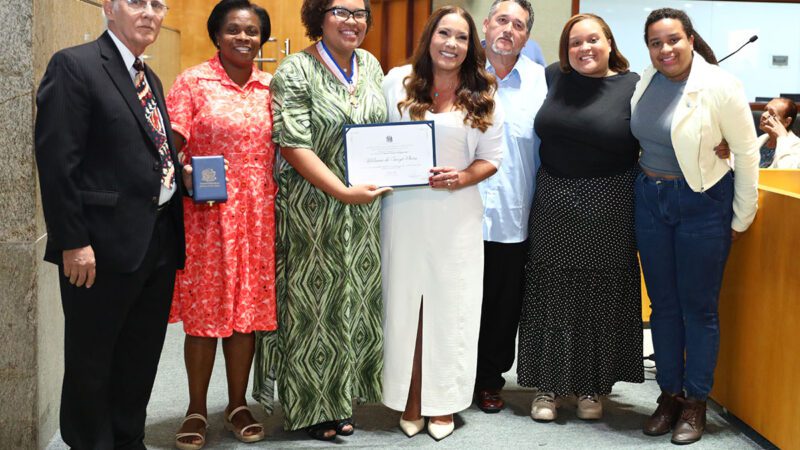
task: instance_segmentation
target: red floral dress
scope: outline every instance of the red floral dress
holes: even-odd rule
[[[223,203],[196,204],[189,198],[184,198],[187,257],[185,269],[178,272],[169,322],[183,321],[185,332],[190,335],[204,337],[230,337],[234,331],[242,333],[277,329],[275,294],[275,235],[274,202],[276,184],[273,178],[274,147],[271,136],[272,124],[271,97],[269,87],[271,75],[254,68],[250,79],[242,89],[227,76],[218,55],[208,61],[185,71],[176,80],[167,97],[167,106],[173,130],[188,140],[179,156],[184,163],[189,163],[192,156],[223,155],[228,161],[227,181],[228,201]]]

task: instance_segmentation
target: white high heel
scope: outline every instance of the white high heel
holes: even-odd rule
[[[453,433],[454,429],[454,421],[452,420],[447,424],[437,424],[430,420],[429,420],[427,429],[430,436],[433,437],[436,441],[440,441]]]
[[[399,422],[399,426],[404,433],[410,438],[422,431],[425,427],[425,423],[424,418],[409,421],[405,420],[401,417]]]

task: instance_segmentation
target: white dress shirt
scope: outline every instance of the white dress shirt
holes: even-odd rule
[[[131,81],[135,83],[136,70],[133,66],[137,57],[119,40],[111,30],[107,30],[120,53],[131,77]],[[159,198],[159,205],[162,205],[168,202],[176,191],[176,187],[175,183],[180,182],[177,171],[176,169],[175,174],[175,180],[170,188],[165,187],[163,183],[160,184],[161,188]],[[160,119],[162,128],[165,129],[163,119],[165,112],[159,110],[160,113],[159,118]],[[145,76],[145,83],[149,84]]]

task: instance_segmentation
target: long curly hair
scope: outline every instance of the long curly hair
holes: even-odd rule
[[[403,110],[408,110],[412,120],[423,120],[427,111],[434,105],[431,91],[433,87],[433,64],[430,54],[430,47],[433,35],[441,19],[448,14],[456,14],[465,19],[469,27],[469,43],[466,57],[460,68],[459,75],[459,85],[456,89],[455,107],[467,112],[463,123],[484,132],[491,126],[495,107],[494,96],[497,86],[495,78],[485,68],[485,53],[479,39],[474,20],[464,9],[456,6],[444,6],[433,12],[426,23],[419,43],[412,57],[413,72],[404,80],[406,91],[406,99],[398,103],[398,111],[402,114]]]

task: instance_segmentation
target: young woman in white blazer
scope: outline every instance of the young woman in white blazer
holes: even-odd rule
[[[672,430],[672,443],[687,444],[701,439],[705,425],[705,401],[711,389],[719,345],[718,300],[725,265],[732,241],[752,223],[757,209],[757,185],[759,153],[749,105],[739,81],[718,67],[713,52],[694,29],[688,16],[680,10],[665,8],[651,12],[645,24],[645,39],[653,64],[644,71],[631,100],[632,111],[631,128],[642,147],[640,162],[642,172],[636,181],[636,232],[645,280],[652,307],[650,320],[658,372],[657,380],[662,391],[657,409],[644,425],[644,432],[649,435],[665,434]],[[734,172],[728,161],[717,157],[714,150],[724,138],[734,156]]]

